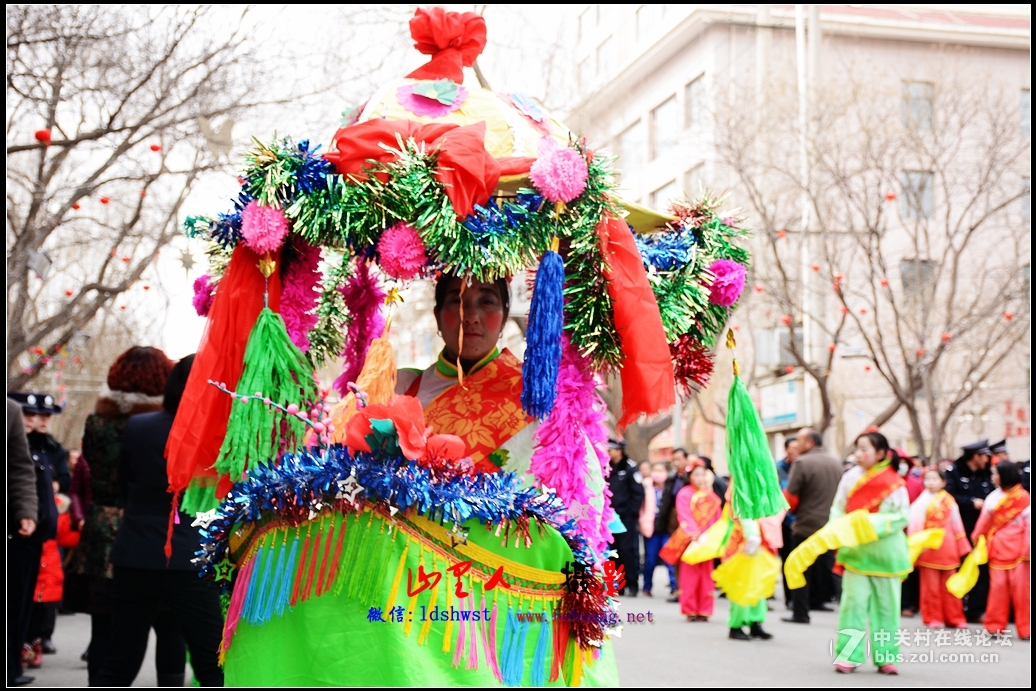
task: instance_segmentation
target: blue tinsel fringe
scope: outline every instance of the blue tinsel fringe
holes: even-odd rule
[[[563,295],[565,277],[563,260],[557,252],[549,251],[544,254],[537,272],[526,331],[526,348],[522,370],[523,384],[521,399],[523,409],[530,415],[541,419],[547,417],[553,409],[557,391],[557,380],[561,357],[564,300]]]

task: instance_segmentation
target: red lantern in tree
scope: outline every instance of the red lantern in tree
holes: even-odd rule
[[[879,282],[883,287],[887,287],[889,284],[889,280],[886,278],[882,278]]]
[[[795,368],[793,366],[789,365],[785,367],[785,373],[787,374],[791,374],[793,373]]]
[[[778,230],[776,234],[779,239],[783,239],[787,236],[787,231],[785,230]]]
[[[1010,321],[1014,319],[1014,314],[1011,312],[1005,312],[1004,314],[1004,318],[1006,321]]]
[[[849,313],[849,309],[847,306],[843,305],[838,309],[840,309],[840,313],[844,315]]]
[[[791,325],[791,324],[793,320],[791,316],[786,314],[780,317],[780,321],[785,325]]]
[[[916,351],[916,354],[918,358],[923,358],[926,352],[925,349],[921,348]]]
[[[150,146],[150,150],[154,152],[160,152],[162,148],[160,144],[151,144]]]
[[[943,342],[947,342],[951,341],[953,335],[947,332],[942,334],[941,338]]]
[[[79,203],[78,202],[74,202],[76,203],[73,203],[71,208],[74,210],[78,210],[81,208]]]
[[[762,284],[758,283],[754,285],[754,290],[756,293],[760,293],[764,292],[764,287]]]
[[[832,283],[832,287],[835,292],[840,292],[841,290],[841,285],[837,282],[833,284]]]
[[[72,297],[74,294],[75,293],[71,290],[65,290],[65,295],[68,297]]]
[[[150,286],[146,284],[143,286],[143,290],[148,291],[150,290]]]
[[[836,343],[829,343],[827,347],[828,351],[833,353],[836,349],[837,346]]]
[[[870,372],[871,370],[871,366],[870,364],[866,364],[865,366],[864,364],[864,369],[866,372]]]
[[[860,314],[866,314],[868,311],[867,307],[860,307],[859,310]]]
[[[839,283],[843,281],[844,279],[844,275],[840,273],[834,275],[834,280]]]
[[[145,197],[147,193],[147,189],[145,188],[143,189],[141,189],[140,194],[141,197]]]
[[[50,129],[42,129],[35,132],[34,136],[36,140],[42,143],[45,147],[49,147],[52,141],[52,134]]]
[[[131,261],[131,257],[127,256],[123,256],[121,259],[123,263],[127,263],[127,264]]]
[[[893,201],[897,199],[897,194],[894,192],[890,191],[885,193],[884,197],[886,201]]]
[[[121,307],[120,305],[120,310],[125,311],[127,309],[126,305],[122,305]]]
[[[110,200],[107,196],[103,196],[99,198],[99,202],[103,205],[105,205],[109,204]]]
[[[811,264],[811,269],[815,272],[819,272],[821,268],[822,267],[818,264],[814,263],[815,264]]]

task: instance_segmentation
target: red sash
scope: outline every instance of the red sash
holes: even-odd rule
[[[890,466],[887,462],[883,462],[866,472],[849,492],[846,507],[846,514],[860,509],[864,509],[871,513],[876,513],[884,500],[896,490],[905,486],[905,482]]]
[[[1004,497],[992,512],[992,520],[987,535],[987,540],[992,540],[995,533],[1011,522],[1023,511],[1030,506],[1030,496],[1021,485],[1017,485],[1005,493]]]
[[[711,488],[704,488],[693,493],[690,502],[691,514],[700,531],[704,532],[714,521],[718,510],[720,509],[721,503],[719,498]]]
[[[529,420],[521,406],[520,399],[522,388],[521,362],[506,349],[499,356],[473,374],[464,377],[463,385],[452,386],[429,403],[424,412],[426,424],[439,434],[453,434],[463,440],[477,469],[486,472],[496,472],[505,459],[491,458],[491,454],[526,426]]]
[[[944,490],[940,490],[927,506],[924,529],[945,528],[951,513],[954,500],[950,494]]]

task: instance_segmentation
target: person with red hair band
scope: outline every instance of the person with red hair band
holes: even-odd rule
[[[958,508],[954,499],[945,489],[946,484],[945,473],[935,466],[925,468],[923,478],[924,490],[911,504],[907,531],[908,535],[928,529],[944,529],[945,535],[942,543],[937,549],[927,549],[920,554],[915,564],[920,583],[920,610],[923,623],[928,627],[939,628],[946,626],[956,628],[967,628],[962,601],[947,590],[946,582],[960,567],[962,558],[971,551]]]
[[[689,484],[677,492],[676,507],[680,527],[691,539],[691,545],[714,523],[720,518],[722,506],[720,499],[710,485],[704,462],[695,457],[688,466]],[[705,621],[713,614],[714,606],[713,560],[695,564],[679,562],[680,609],[690,622]]]
[[[992,481],[997,487],[986,499],[971,537],[973,542],[984,536],[987,542],[990,583],[986,611],[983,623],[989,633],[1003,633],[1007,627],[1010,610],[1013,604],[1017,634],[1021,640],[1030,640],[1030,497],[1021,484],[1020,473],[1016,464],[1010,461],[1002,461],[992,468]]]
[[[122,519],[123,503],[120,497],[120,463],[123,432],[127,421],[133,415],[160,410],[167,380],[174,364],[162,350],[152,347],[134,346],[118,356],[110,368],[93,413],[86,419],[81,446],[83,457],[89,465],[92,502],[83,522],[79,543],[67,567],[63,603],[65,609],[89,614],[91,618],[91,641],[87,653],[89,684],[94,685],[107,656],[111,640],[110,613],[111,587],[113,573],[109,555]],[[165,658],[164,652],[172,639],[178,638],[178,630],[173,630],[175,634],[159,636],[159,657]],[[183,650],[182,637],[177,644]]]

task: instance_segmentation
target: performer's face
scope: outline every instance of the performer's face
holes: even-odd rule
[[[925,489],[932,493],[936,493],[944,489],[946,484],[938,472],[932,471],[927,471],[924,475],[923,482]]]
[[[868,470],[873,467],[885,457],[884,452],[878,452],[874,447],[870,439],[866,437],[862,437],[857,440],[856,449],[856,461],[864,470]]]
[[[449,283],[440,309],[435,316],[446,346],[447,356],[471,362],[481,360],[493,350],[501,334],[507,316],[498,287],[494,284],[473,280],[462,288],[462,281],[458,278],[448,278]]]

